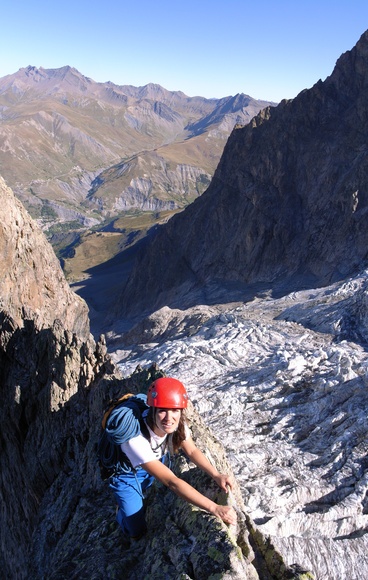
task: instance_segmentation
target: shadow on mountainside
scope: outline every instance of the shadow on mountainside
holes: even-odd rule
[[[132,246],[118,254],[109,260],[86,271],[89,277],[85,280],[71,284],[71,288],[82,298],[86,301],[89,309],[90,324],[92,334],[98,338],[100,334],[108,331],[113,326],[115,326],[114,313],[117,301],[133,267],[138,251],[143,250],[149,243],[150,236],[148,235]],[[119,321],[123,331],[125,326],[129,328],[129,322]]]
[[[174,288],[163,297],[152,293],[152,299],[151,304],[142,306],[138,297],[128,305],[124,304],[123,297],[124,289],[134,268],[139,267],[140,260],[147,250],[154,235],[152,231],[132,246],[122,251],[111,259],[86,271],[89,277],[84,281],[71,284],[71,288],[82,298],[86,301],[89,309],[91,332],[97,340],[101,334],[112,332],[119,334],[125,333],[142,320],[156,311],[165,306],[182,310],[201,305],[224,307],[238,303],[246,303],[258,298],[264,298],[271,297],[276,299],[297,291],[315,289],[326,285],[318,281],[316,277],[306,272],[300,273],[285,273],[284,277],[277,280],[270,280],[249,283],[239,280],[214,279],[203,281],[202,286],[197,279],[189,282],[186,288]],[[145,272],[141,271],[144,279]]]

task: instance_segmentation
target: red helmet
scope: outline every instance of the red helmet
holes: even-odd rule
[[[187,407],[188,399],[186,390],[183,384],[177,379],[166,377],[155,380],[149,387],[147,395],[147,404],[152,407],[161,408],[166,408],[170,409],[176,408],[183,409]]]

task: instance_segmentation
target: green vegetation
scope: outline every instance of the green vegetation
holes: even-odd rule
[[[73,221],[63,222],[59,222],[55,224],[54,224],[46,231],[47,237],[51,237],[55,234],[68,232],[75,231],[79,231],[83,229],[80,223],[76,220],[71,220]]]
[[[202,194],[208,187],[210,183],[210,180],[206,174],[200,174],[196,181],[196,189],[198,193],[198,195],[202,195]]]
[[[40,214],[40,217],[44,219],[54,220],[58,218],[58,215],[54,209],[48,201],[43,200],[42,202],[42,206]]]
[[[86,272],[91,268],[106,262],[118,254],[133,246],[146,235],[149,229],[156,224],[165,223],[176,211],[148,212],[133,210],[123,213],[112,220],[108,220],[90,229],[83,230],[78,222],[66,222],[62,224],[56,225],[49,229],[50,240],[58,257],[62,260],[62,265],[65,275],[69,282],[77,282],[86,278]]]
[[[145,212],[138,210],[134,211],[126,212],[111,222],[114,231],[124,231],[128,229],[142,230],[146,230],[158,223],[164,223],[178,211],[168,211],[170,210],[159,212],[155,211],[149,212]]]

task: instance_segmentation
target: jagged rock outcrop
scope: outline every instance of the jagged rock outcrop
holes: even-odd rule
[[[367,120],[368,114],[368,32],[365,32],[353,49],[340,57],[331,76],[299,94],[294,100],[281,102],[277,107],[263,109],[246,127],[237,127],[232,132],[210,186],[204,194],[182,212],[160,228],[149,249],[139,257],[120,300],[120,311],[122,315],[154,311],[163,306],[179,307],[237,299],[247,299],[264,290],[282,294],[292,289],[321,286],[343,278],[364,266],[367,260],[368,231],[366,225],[368,194]]]
[[[88,488],[87,468],[82,466],[89,435],[88,409],[86,402],[88,390],[104,367],[103,344],[96,345],[92,339],[84,342],[65,328],[59,320],[49,328],[38,329],[33,320],[25,318],[21,326],[3,311],[0,322],[0,340],[1,446],[0,460],[1,472],[1,563],[6,578],[31,578],[31,561],[35,562],[34,578],[42,578],[52,560],[53,551],[78,503],[84,481]],[[49,509],[54,515],[49,525],[37,527]],[[34,543],[33,534],[39,536]],[[63,501],[63,508],[58,502]]]
[[[0,308],[11,316],[20,327],[24,318],[31,318],[38,329],[51,327],[56,319],[62,320],[65,330],[76,333],[83,338],[87,338],[89,334],[89,328],[88,309],[86,303],[72,291],[66,281],[58,260],[42,231],[30,217],[22,205],[15,197],[12,191],[0,176]]]
[[[238,485],[230,499],[235,502],[239,518],[237,529],[230,529],[220,521],[182,501],[165,488],[154,485],[147,499],[148,535],[133,547],[127,543],[114,520],[114,505],[107,487],[101,480],[96,459],[96,451],[103,408],[109,400],[125,392],[144,392],[151,381],[163,373],[154,365],[145,370],[138,369],[129,379],[123,379],[109,358],[103,336],[97,343],[80,324],[85,307],[79,298],[74,301],[51,257],[47,242],[8,189],[2,183],[5,212],[1,233],[1,263],[5,264],[0,317],[0,495],[1,499],[0,522],[1,529],[0,564],[4,578],[42,580],[121,578],[188,578],[279,579],[311,577],[297,566],[290,566],[246,515]],[[219,469],[230,471],[223,448],[214,438],[191,406],[188,416],[195,439]],[[181,457],[176,467],[189,482],[218,501],[227,501],[206,477]],[[48,259],[53,267],[39,273],[39,266],[48,266]],[[18,301],[27,298],[23,314]],[[27,286],[34,291],[26,295]],[[53,288],[60,284],[59,293]]]

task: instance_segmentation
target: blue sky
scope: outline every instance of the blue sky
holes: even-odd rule
[[[6,1],[1,7],[0,78],[28,65],[46,68],[58,68],[67,64],[96,81],[141,86],[151,82],[157,83],[169,90],[180,90],[190,96],[219,97],[245,93],[255,98],[279,102],[283,98],[292,98],[305,88],[310,88],[320,79],[324,80],[332,71],[339,56],[353,47],[368,27],[368,0],[251,0],[139,0],[107,0],[100,2],[81,0],[64,0],[60,2],[37,0]]]

